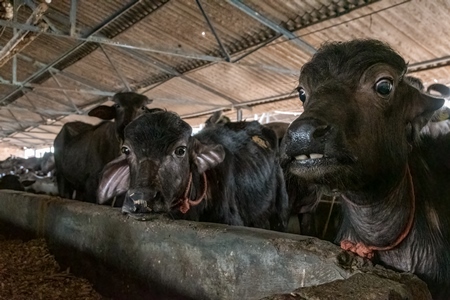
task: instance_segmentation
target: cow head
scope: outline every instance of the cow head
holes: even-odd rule
[[[198,140],[191,136],[192,128],[177,115],[169,112],[161,111],[142,115],[129,124],[125,129],[125,139],[122,149],[123,155],[109,164],[104,168],[98,191],[98,200],[100,204],[117,195],[126,191],[125,201],[122,209],[124,213],[136,214],[152,212],[169,212],[177,208],[176,204],[183,196],[188,188],[190,173],[201,174],[224,160],[224,151],[221,145],[202,145]]]
[[[444,99],[423,93],[418,86],[405,79],[406,64],[402,57],[383,42],[372,40],[355,40],[347,42],[325,44],[302,69],[299,81],[299,96],[305,111],[289,127],[282,146],[283,166],[289,173],[305,179],[310,182],[324,185],[333,190],[358,190],[364,188],[375,188],[382,189],[383,185],[403,174],[411,148],[413,129],[424,125],[422,120],[431,117],[432,113],[443,105]]]
[[[92,116],[105,120],[111,120],[115,119],[116,128],[116,132],[120,140],[123,141],[123,134],[125,126],[138,116],[142,114],[151,111],[145,106],[153,101],[143,95],[132,92],[124,92],[115,94],[112,100],[115,104],[112,106],[101,105],[91,110],[87,115]]]

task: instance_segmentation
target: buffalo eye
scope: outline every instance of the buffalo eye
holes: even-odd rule
[[[143,106],[142,105],[141,110],[145,111],[146,110],[146,106]]]
[[[388,96],[391,92],[393,88],[393,84],[391,80],[387,79],[381,79],[375,85],[375,89],[376,91],[380,96],[384,97]]]
[[[186,153],[186,148],[185,146],[181,146],[176,148],[174,154],[175,152],[175,155],[179,157],[183,157]]]
[[[129,155],[130,153],[130,151],[128,147],[124,146],[121,148],[121,152],[126,155]]]
[[[306,92],[303,88],[299,87],[298,89],[299,97],[300,101],[304,103],[306,100]]]

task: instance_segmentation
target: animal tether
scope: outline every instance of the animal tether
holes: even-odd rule
[[[189,175],[189,178],[186,190],[185,191],[183,198],[178,201],[178,204],[180,204],[179,210],[184,214],[189,210],[191,206],[195,206],[201,203],[201,201],[205,198],[207,191],[207,178],[205,173],[203,173],[203,177],[204,189],[202,194],[198,199],[194,200],[189,199],[189,192],[191,188],[192,182],[192,171]]]
[[[387,251],[395,248],[407,237],[411,230],[414,219],[415,213],[415,198],[414,187],[409,165],[408,165],[406,169],[406,175],[408,178],[410,189],[411,208],[409,218],[407,223],[404,229],[401,233],[393,243],[389,245],[384,247],[372,246],[368,246],[361,242],[355,243],[349,240],[342,240],[340,243],[341,248],[348,251],[352,252],[360,256],[365,258],[372,259],[374,255],[374,251]],[[353,205],[356,205],[351,201],[347,197],[343,196],[343,199]]]

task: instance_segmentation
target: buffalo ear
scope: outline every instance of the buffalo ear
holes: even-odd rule
[[[125,155],[121,155],[121,156],[110,162],[104,167],[101,176],[97,192],[97,204],[105,204],[109,200],[128,191],[130,183],[130,173],[128,163]]]
[[[215,111],[205,122],[205,126],[209,126],[219,124],[225,124],[231,122],[231,121],[228,117],[223,114],[223,111]]]
[[[443,96],[441,97],[448,98],[450,95],[450,88],[445,85],[437,83],[433,84],[431,84],[427,89],[428,93],[430,93],[433,91],[435,91],[441,94]]]
[[[116,113],[115,108],[111,106],[101,105],[99,106],[94,108],[87,114],[90,116],[96,117],[105,120],[111,120],[115,118],[116,117]]]
[[[409,113],[408,120],[412,123],[415,128],[420,130],[422,127],[426,125],[433,115],[435,111],[439,109],[444,105],[445,101],[444,97],[437,96],[425,93],[410,85],[413,93],[411,94],[413,101],[409,107]]]
[[[199,172],[202,173],[214,167],[219,164],[224,160],[225,156],[225,152],[223,146],[219,144],[203,144],[196,140],[195,141],[195,163],[197,166]]]

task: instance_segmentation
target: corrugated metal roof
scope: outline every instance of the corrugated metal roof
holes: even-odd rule
[[[12,59],[0,68],[0,108],[0,140],[5,144],[33,147],[49,145],[63,124],[77,119],[96,124],[99,120],[84,115],[90,108],[109,100],[107,96],[127,88],[144,93],[154,101],[150,107],[162,107],[180,114],[193,126],[202,125],[213,111],[223,109],[232,119],[236,119],[236,110],[241,108],[244,119],[276,120],[291,121],[302,109],[295,92],[300,68],[311,56],[297,44],[273,29],[281,28],[317,49],[323,42],[361,38],[376,38],[387,42],[405,58],[416,71],[412,74],[422,79],[426,85],[436,82],[450,84],[450,41],[446,38],[450,5],[449,1],[413,0],[350,0],[346,1],[324,0],[251,0],[245,1],[185,0],[97,1],[77,0],[75,36],[70,36],[71,25],[70,21],[71,1],[61,0],[50,4],[43,21],[50,26],[49,32],[41,34],[17,55],[17,83],[13,83],[13,64]],[[23,25],[38,1],[30,1],[19,10],[17,22]],[[0,46],[4,47],[13,35],[12,28],[6,27],[0,38]],[[221,48],[200,9],[198,2],[208,17],[223,47]],[[95,42],[83,39],[96,29]]]

